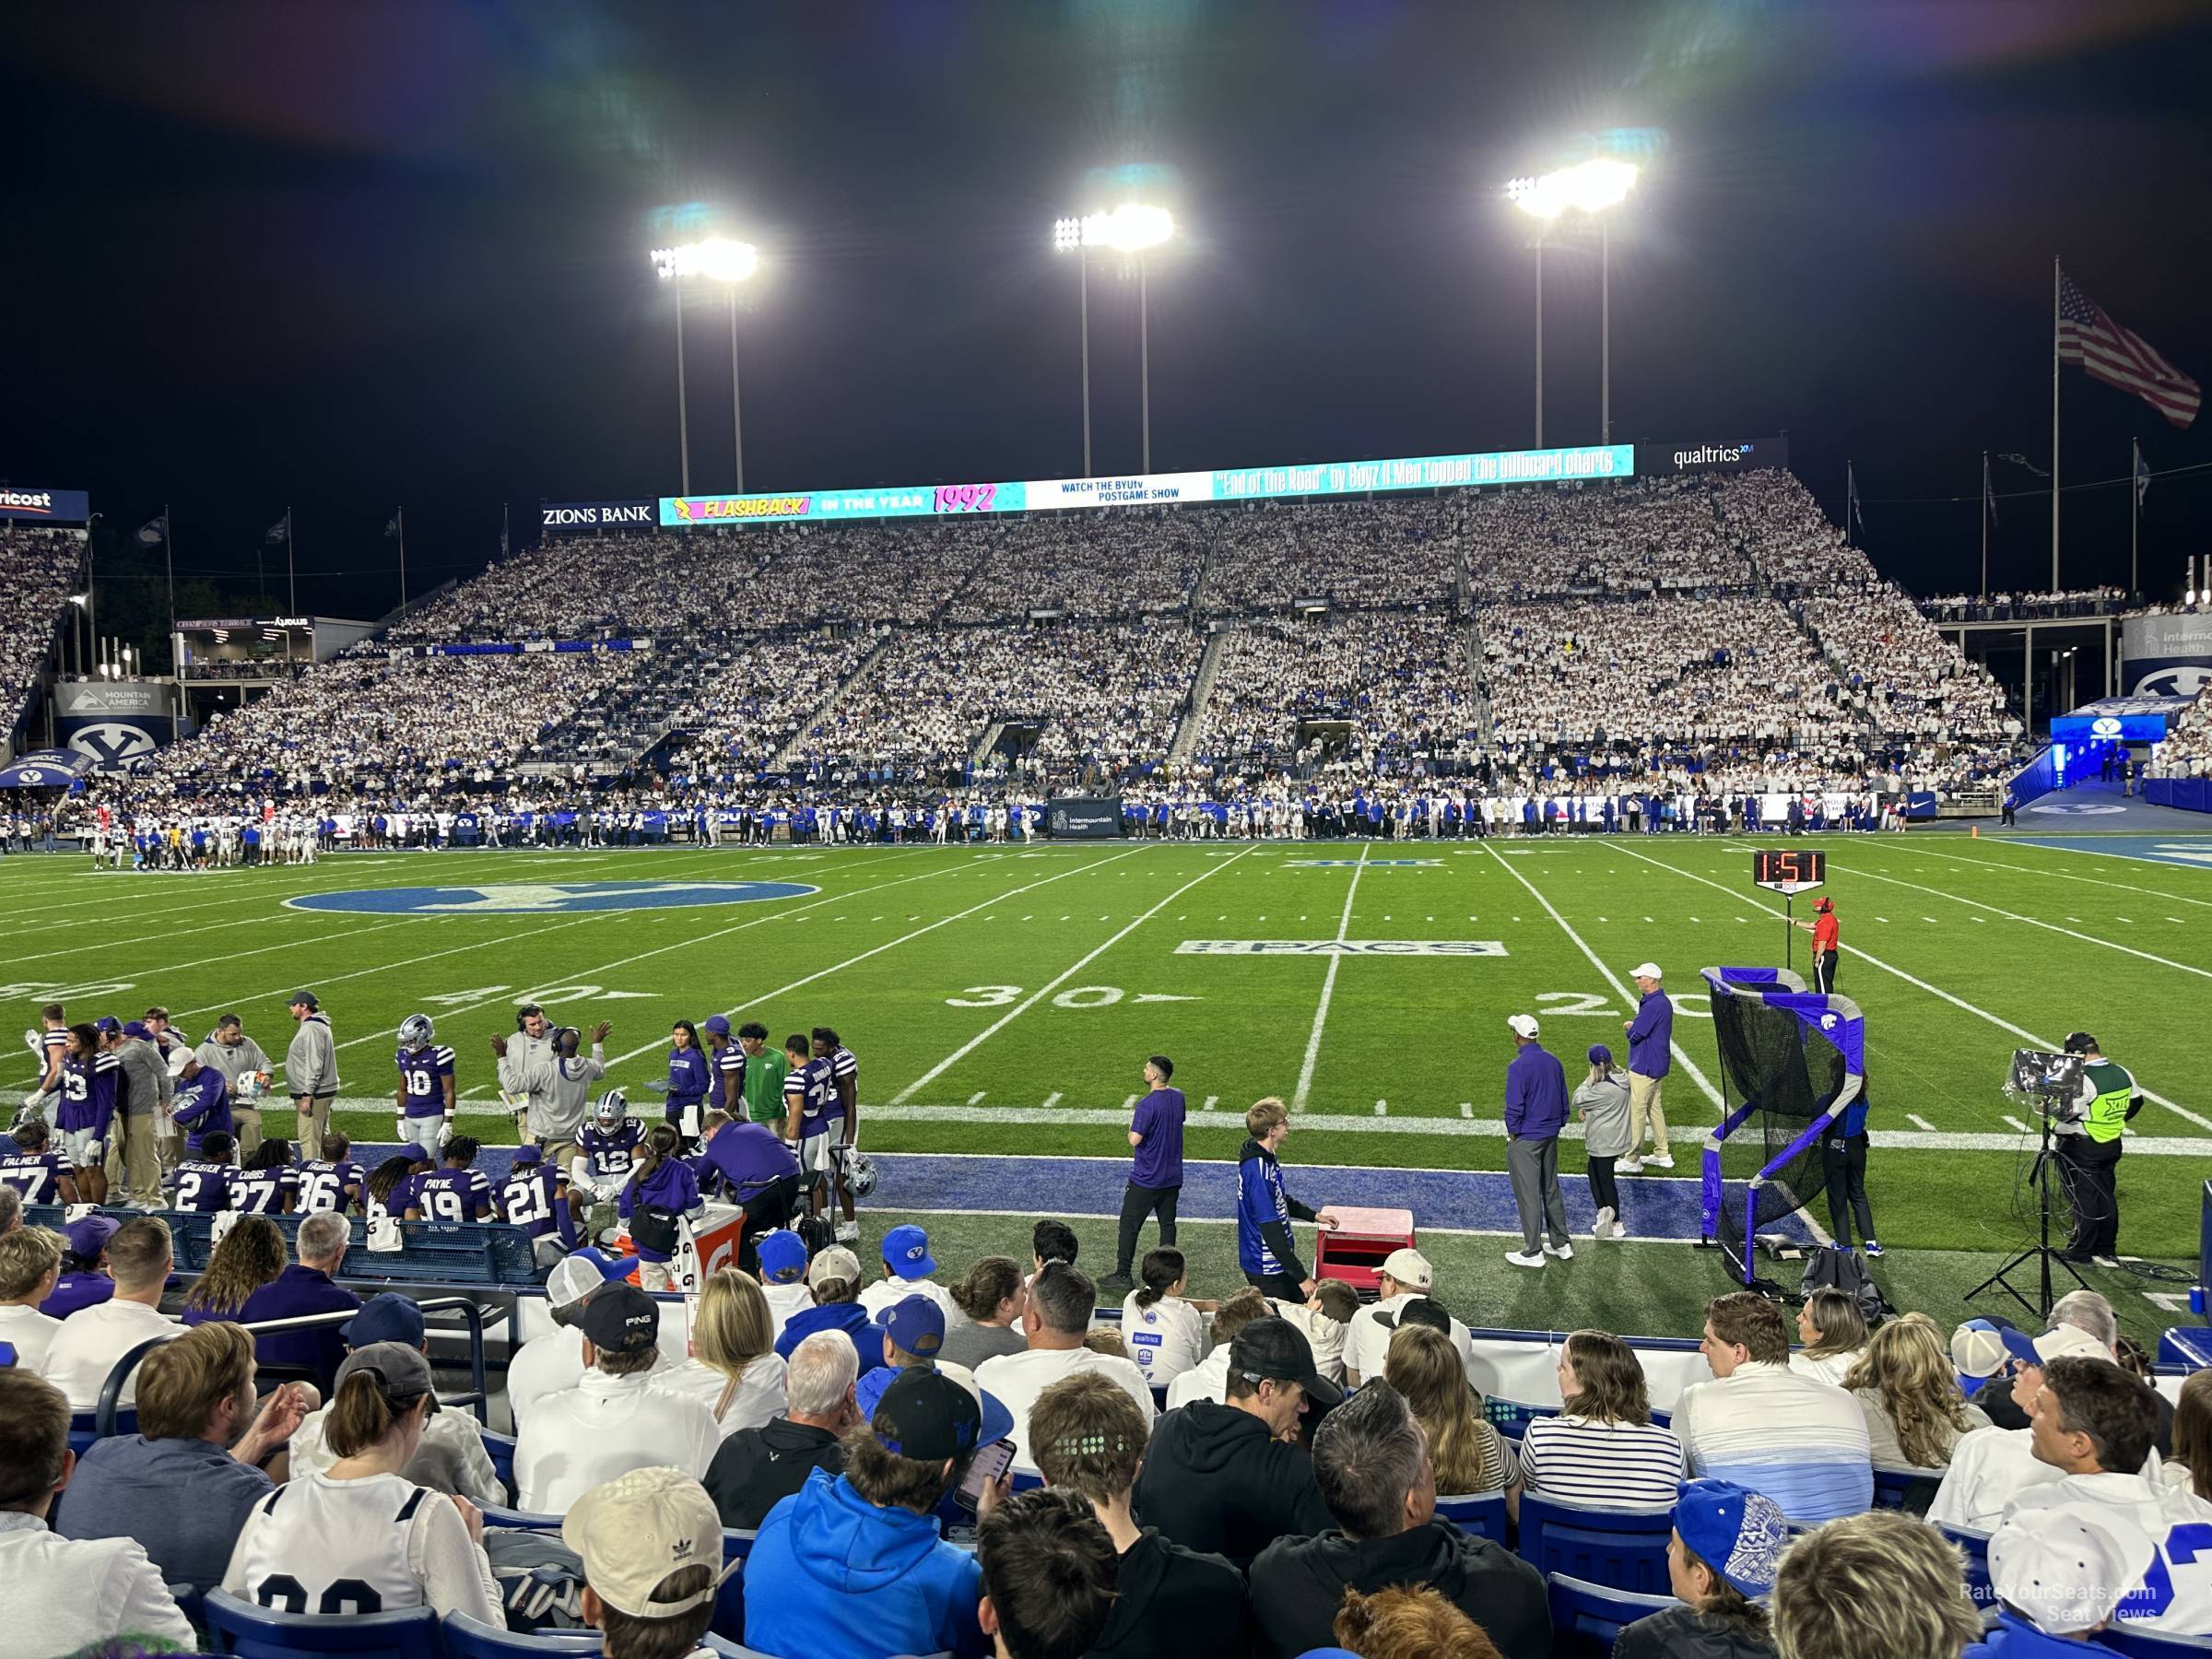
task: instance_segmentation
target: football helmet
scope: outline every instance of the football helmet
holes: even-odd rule
[[[434,1024],[428,1016],[419,1013],[408,1016],[400,1025],[397,1035],[400,1044],[409,1052],[418,1051],[430,1044],[434,1037]]]
[[[594,1120],[603,1130],[611,1131],[618,1129],[629,1114],[629,1107],[624,1091],[619,1087],[606,1091],[599,1097],[594,1106]]]
[[[856,1199],[868,1197],[877,1189],[879,1172],[871,1159],[854,1147],[847,1152],[842,1161],[843,1184],[848,1192]]]

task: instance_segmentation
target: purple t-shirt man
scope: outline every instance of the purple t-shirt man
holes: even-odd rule
[[[726,1182],[740,1205],[757,1197],[774,1182],[799,1174],[798,1159],[775,1132],[763,1124],[735,1122],[715,1131],[700,1153],[701,1168],[710,1167]]]
[[[1186,1105],[1182,1090],[1162,1085],[1152,1089],[1137,1103],[1130,1131],[1141,1137],[1134,1151],[1131,1183],[1151,1189],[1180,1188],[1183,1182],[1183,1136]]]

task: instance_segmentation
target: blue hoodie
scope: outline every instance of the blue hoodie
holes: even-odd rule
[[[817,1468],[797,1493],[778,1502],[763,1521],[746,1565],[745,1645],[784,1659],[820,1653],[859,1659],[944,1652],[975,1656],[992,1651],[976,1620],[982,1576],[976,1556],[940,1540],[935,1516],[878,1507],[865,1500],[845,1477]]]
[[[1966,1647],[1960,1659],[2078,1659],[2078,1655],[2103,1651],[2092,1641],[2086,1643],[2047,1634],[2010,1610],[2001,1610],[1997,1622],[1989,1629],[1984,1641]]]
[[[856,1301],[803,1307],[789,1316],[775,1344],[775,1351],[787,1361],[805,1338],[820,1331],[841,1331],[851,1336],[859,1357],[859,1371],[862,1375],[883,1363],[881,1329],[873,1324],[866,1310]]]

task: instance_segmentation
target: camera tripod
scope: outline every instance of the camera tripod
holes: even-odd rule
[[[2052,1263],[2056,1260],[2083,1289],[2090,1288],[2070,1261],[2050,1242],[2053,1201],[2050,1187],[2055,1156],[2050,1110],[2056,1103],[2047,1099],[2037,1100],[2041,1143],[2029,1178],[2037,1194],[2038,1242],[2016,1253],[1987,1278],[1966,1292],[1964,1300],[1973,1300],[1994,1288],[2002,1288],[2040,1321],[2047,1320],[2053,1303]],[[2031,1302],[2011,1281],[2009,1275],[2032,1261],[2039,1265],[2038,1300]]]

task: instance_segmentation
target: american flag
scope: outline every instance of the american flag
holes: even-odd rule
[[[2062,272],[2059,284],[2058,349],[2061,360],[2080,365],[2093,378],[2145,399],[2176,427],[2187,428],[2194,421],[2201,402],[2201,387],[2135,333],[2116,323]]]

